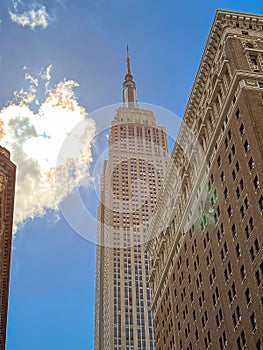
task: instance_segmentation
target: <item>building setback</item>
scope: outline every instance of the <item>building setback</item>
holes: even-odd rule
[[[175,185],[176,178],[173,174],[173,167],[169,167],[167,180],[158,202],[155,217],[149,229],[149,234],[161,233],[147,245],[150,262],[150,284],[152,292],[152,308],[154,319],[156,349],[196,350],[211,349],[253,349],[258,350],[263,348],[263,192],[263,26],[263,16],[259,15],[232,11],[217,10],[185,112],[182,125],[172,153],[173,162],[181,175],[181,200],[175,211],[170,210],[175,194],[171,190]],[[189,151],[185,124],[200,143],[201,149]],[[200,159],[206,162],[205,176],[208,181],[198,182],[194,181],[193,176],[194,168],[202,168]],[[193,198],[200,198],[199,207],[192,206]],[[197,208],[198,219],[193,221],[193,212]]]
[[[127,55],[127,70],[123,87],[123,107],[117,109],[110,128],[108,158],[105,162],[101,182],[101,195],[98,213],[96,271],[95,340],[95,350],[128,349],[139,349],[154,350],[154,343],[152,317],[150,306],[150,289],[148,279],[148,259],[144,244],[146,231],[156,203],[156,197],[162,182],[167,163],[167,142],[165,128],[156,125],[156,121],[152,111],[141,109],[136,101],[136,88],[130,69],[130,59]]]
[[[7,313],[8,309],[9,282],[10,270],[10,262],[12,238],[13,213],[14,203],[15,181],[16,166],[10,161],[10,154],[6,149],[0,146],[0,350],[5,350],[6,336]]]

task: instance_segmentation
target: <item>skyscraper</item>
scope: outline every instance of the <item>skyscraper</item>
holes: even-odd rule
[[[185,350],[210,349],[252,349],[259,350],[263,348],[263,237],[262,233],[263,221],[263,117],[263,16],[259,15],[232,11],[217,10],[183,119],[183,124],[187,126],[199,142],[200,151],[185,142],[182,133],[186,128],[182,127],[174,147],[172,157],[181,176],[181,200],[175,211],[171,211],[165,226],[164,219],[176,193],[160,197],[155,217],[152,221],[149,233],[162,232],[150,242],[147,248],[150,260],[150,281],[152,292],[152,308],[154,316],[156,349],[181,349]],[[196,167],[202,168],[203,160],[207,165],[205,173],[208,182],[200,187],[200,181],[194,181],[193,174]],[[175,180],[174,176],[168,176],[163,193],[171,192]],[[198,213],[198,220],[192,220],[192,213],[196,209]],[[193,197],[198,199],[196,208],[191,206]]]
[[[154,349],[154,344],[152,318],[150,307],[150,290],[148,280],[148,258],[144,248],[145,236],[156,202],[156,198],[162,182],[167,163],[167,143],[165,127],[157,126],[153,111],[141,109],[136,99],[136,86],[130,68],[130,59],[127,53],[125,80],[123,84],[123,106],[116,110],[114,119],[111,124],[108,147],[108,158],[105,162],[101,182],[101,197],[98,211],[96,281],[95,350],[130,349],[143,349],[150,350]]]
[[[12,238],[13,212],[14,204],[15,178],[16,167],[10,160],[10,154],[6,149],[0,146],[0,350],[5,350],[7,317],[8,305],[9,284],[10,266],[10,261]]]

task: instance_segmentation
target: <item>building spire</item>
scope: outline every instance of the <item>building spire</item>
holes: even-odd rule
[[[130,64],[129,49],[127,44],[126,55],[126,73],[130,75],[131,75]]]
[[[126,71],[125,80],[123,84],[123,102],[125,107],[134,108],[138,107],[137,106],[136,93],[136,85],[134,81],[133,82],[133,77],[131,73],[130,64],[130,62],[129,49],[127,44],[126,53]]]

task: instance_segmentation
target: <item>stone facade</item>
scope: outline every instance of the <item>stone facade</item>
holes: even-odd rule
[[[9,286],[10,264],[12,237],[13,214],[14,202],[15,180],[16,167],[10,160],[10,154],[6,149],[0,146],[0,350],[5,350],[7,317],[8,305]]]
[[[217,10],[185,112],[177,140],[174,147],[165,185],[159,197],[155,217],[149,229],[149,237],[159,231],[158,236],[150,241],[147,246],[150,260],[150,283],[152,291],[152,308],[154,319],[156,349],[195,349],[263,349],[263,238],[261,230],[263,226],[263,164],[262,160],[263,110],[263,16],[232,11]],[[180,200],[175,201],[178,181],[180,185]],[[190,137],[191,133],[198,142],[198,146]]]

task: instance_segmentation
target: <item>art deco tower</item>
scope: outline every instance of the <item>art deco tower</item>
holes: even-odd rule
[[[144,246],[145,234],[156,203],[156,197],[161,185],[167,162],[167,143],[165,127],[156,126],[156,121],[152,111],[140,109],[136,99],[136,86],[130,68],[130,58],[127,54],[127,69],[123,89],[123,107],[117,109],[111,125],[108,147],[108,159],[104,164],[101,182],[101,197],[98,211],[96,285],[95,346],[95,350],[132,349],[154,350],[152,316],[150,308],[150,292],[148,280],[148,259]]]
[[[15,177],[16,167],[10,160],[10,154],[6,149],[0,146],[0,350],[5,350],[6,332],[8,302],[9,286],[10,264],[10,260],[12,237],[13,211],[14,203]]]

